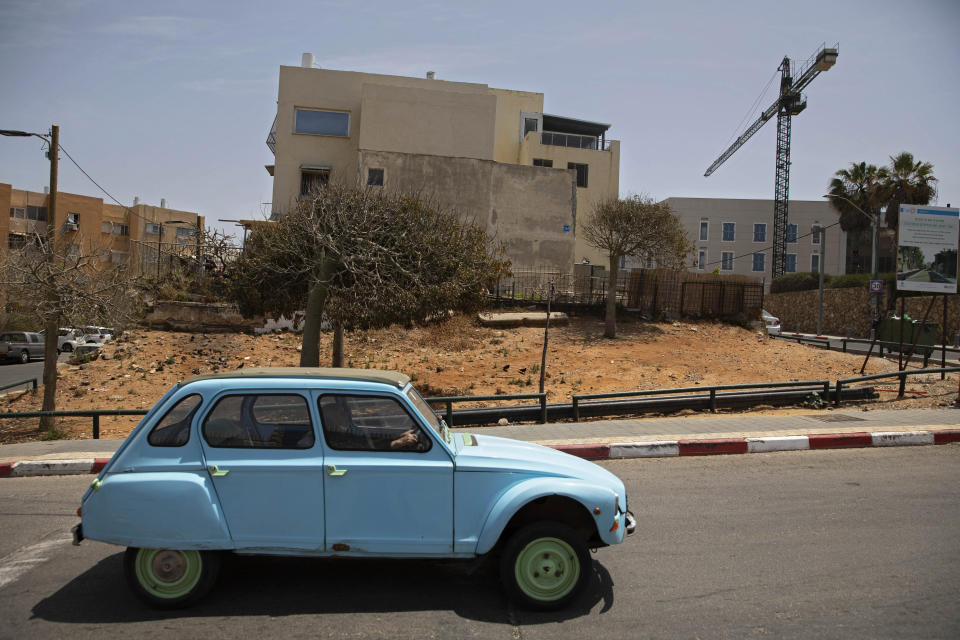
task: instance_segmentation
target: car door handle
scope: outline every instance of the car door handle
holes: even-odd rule
[[[208,469],[212,477],[224,477],[229,474],[229,470],[220,470],[218,466],[214,465],[210,465]]]
[[[345,475],[348,471],[345,469],[339,469],[334,465],[327,465],[327,475],[337,477]]]

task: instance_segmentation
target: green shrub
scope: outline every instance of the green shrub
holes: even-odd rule
[[[860,274],[850,274],[831,276],[829,282],[829,288],[856,288],[861,287],[867,289],[872,276],[871,274],[858,273]],[[884,274],[879,274],[879,279],[883,280],[885,290],[891,290],[895,289],[896,273],[886,273]]]
[[[779,293],[795,291],[814,290],[819,288],[819,273],[808,272],[810,273],[795,273],[784,275],[775,279],[771,283],[771,293]],[[828,274],[824,274],[825,287],[830,277]]]

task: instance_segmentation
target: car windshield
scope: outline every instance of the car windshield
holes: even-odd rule
[[[413,403],[432,429],[450,445],[450,437],[449,430],[446,424],[429,405],[411,384],[406,393],[407,396]]]

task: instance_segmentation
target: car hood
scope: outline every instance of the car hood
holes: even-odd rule
[[[623,486],[619,478],[605,469],[591,462],[542,445],[501,437],[470,434],[456,434],[455,438],[462,442],[463,446],[458,446],[455,461],[456,471],[524,473],[534,475],[546,475],[581,479],[608,486],[622,494]]]

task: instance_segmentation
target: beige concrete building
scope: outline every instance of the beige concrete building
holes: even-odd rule
[[[569,272],[574,261],[586,256],[595,262],[603,256],[576,239],[577,224],[599,199],[619,194],[619,142],[605,139],[609,125],[543,114],[544,94],[491,88],[484,84],[438,80],[430,72],[425,79],[314,68],[312,56],[305,54],[303,66],[280,68],[276,117],[267,140],[275,161],[266,168],[274,178],[272,212],[278,216],[290,210],[301,196],[331,180],[422,193],[456,210],[461,217],[485,225],[489,234],[504,243],[515,265],[556,267]]]
[[[163,205],[153,206],[136,201],[132,208],[104,203],[102,199],[62,192],[57,192],[55,232],[75,252],[87,254],[96,251],[104,262],[126,265],[138,273],[155,273],[157,269],[165,270],[166,261],[157,262],[158,253],[165,258],[172,254],[193,253],[195,226],[204,224],[204,218],[193,212],[171,209]],[[9,217],[0,215],[0,252],[19,249],[31,245],[37,236],[46,236],[50,194],[13,189],[11,185],[0,183],[0,211],[9,210]]]
[[[720,274],[737,274],[764,278],[768,290],[772,275],[773,215],[773,200],[768,200],[672,197],[666,199],[675,215],[679,218],[695,248],[691,270],[708,273],[718,269]],[[824,271],[829,274],[843,274],[847,272],[847,234],[837,226],[829,227],[823,236],[812,232],[814,224],[831,225],[838,221],[837,211],[826,201],[791,200],[789,204],[785,273],[818,271],[821,256],[825,256]]]

